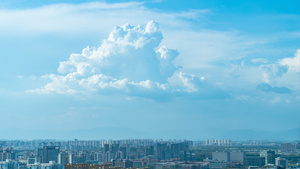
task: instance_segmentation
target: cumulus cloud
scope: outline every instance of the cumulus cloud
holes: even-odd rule
[[[285,58],[279,61],[279,65],[283,66],[287,66],[289,71],[300,72],[300,49],[298,49],[294,57],[290,58]]]
[[[270,96],[281,94],[286,94],[280,96],[283,97],[294,98],[299,95],[300,84],[299,86],[300,79],[299,62],[300,62],[299,55],[299,49],[294,56],[282,58],[278,60],[268,60],[261,58],[254,58],[256,59],[237,61],[241,63],[227,64],[226,68],[222,71],[224,72],[222,76],[221,81],[223,85],[219,85],[223,90],[231,93],[231,95],[243,93],[243,95],[248,95],[252,96],[254,100],[259,100],[263,101],[268,100]],[[261,97],[257,97],[258,94]],[[260,91],[265,93],[258,92]],[[268,93],[270,94],[263,94]]]
[[[262,79],[260,80],[264,83],[258,85],[258,88],[263,91],[269,92],[282,93],[290,93],[290,88],[294,91],[298,91],[299,89],[299,77],[300,69],[299,65],[300,59],[300,50],[298,49],[294,57],[289,57],[283,58],[275,62],[268,64],[263,64],[259,66],[260,72],[261,70]],[[287,86],[285,87],[277,87],[275,86]],[[270,85],[272,86],[267,86],[266,84]]]
[[[145,29],[140,26],[136,26],[136,27],[126,24],[120,27],[116,26],[107,39],[103,41],[101,46],[98,48],[92,48],[88,47],[82,50],[82,54],[72,54],[68,61],[61,62],[57,72],[62,73],[72,73],[76,76],[88,76],[92,74],[104,74],[118,79],[122,79],[126,78],[133,81],[141,81],[149,79],[160,82],[167,77],[159,72],[165,73],[168,77],[169,73],[167,69],[170,67],[159,66],[165,64],[172,67],[173,69],[177,69],[170,63],[173,60],[168,57],[156,57],[156,55],[160,55],[163,49],[153,50],[158,46],[162,39],[162,35],[160,31],[158,31],[158,24],[152,21],[147,24]],[[172,49],[164,49],[167,51]],[[175,58],[177,55],[171,57]],[[177,54],[176,52],[171,52]]]
[[[164,46],[160,46],[163,36],[156,21],[150,21],[146,24],[145,28],[139,25],[135,26],[128,24],[121,26],[116,26],[106,39],[102,41],[102,44],[98,47],[87,47],[83,49],[81,54],[71,54],[68,60],[61,62],[57,70],[59,74],[44,75],[43,77],[52,81],[39,89],[28,90],[28,92],[43,93],[53,93],[68,94],[92,92],[103,94],[113,92],[134,96],[140,96],[155,99],[163,96],[169,98],[176,94],[193,93],[201,96],[202,93],[208,96],[210,92],[215,94],[221,91],[209,86],[205,81],[205,78],[182,72],[181,67],[173,64],[174,59],[180,54],[176,50],[168,48]],[[225,95],[221,92],[223,97]]]

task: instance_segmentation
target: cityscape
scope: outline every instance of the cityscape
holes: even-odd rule
[[[300,169],[300,0],[0,0],[0,169]]]
[[[139,139],[117,140],[80,140],[76,139],[71,141],[43,140],[31,140],[29,141],[15,140],[0,141],[0,163],[1,169],[97,169],[123,169],[127,168],[154,169],[236,169],[240,168],[247,169],[295,169],[300,168],[300,141],[288,142],[259,140],[247,141],[232,141],[229,139],[207,139],[204,141],[178,140],[167,140]]]

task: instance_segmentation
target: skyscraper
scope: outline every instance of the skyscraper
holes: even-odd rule
[[[273,151],[269,150],[268,152],[267,150],[266,163],[267,164],[275,164],[275,151]]]
[[[165,158],[166,151],[167,147],[167,144],[165,143],[157,143],[156,152],[157,159],[162,160],[166,159]]]
[[[58,161],[59,147],[57,146],[44,146],[43,149],[43,163],[49,163],[49,161],[53,161],[57,162]]]

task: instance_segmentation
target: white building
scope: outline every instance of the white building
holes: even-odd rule
[[[275,159],[275,165],[278,166],[282,166],[286,168],[288,167],[288,160],[287,160],[283,158],[278,157],[276,158]]]

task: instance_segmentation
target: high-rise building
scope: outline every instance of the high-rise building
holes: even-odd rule
[[[127,147],[123,146],[119,148],[121,149],[120,150],[122,153],[122,159],[126,159],[127,157]]]
[[[27,160],[27,164],[34,164],[36,162],[36,158],[33,156],[29,157]]]
[[[265,165],[265,157],[255,156],[251,156],[249,157],[245,157],[244,160],[244,166],[256,166],[261,167]]]
[[[128,168],[132,168],[133,166],[133,162],[128,160],[113,160],[113,166],[115,167]]]
[[[0,160],[2,161],[6,161],[7,159],[14,160],[15,159],[15,155],[14,150],[12,147],[7,147],[4,151],[0,151]]]
[[[57,163],[59,164],[63,164],[63,165],[67,163],[71,163],[69,161],[69,153],[64,151],[62,153],[61,151],[58,155],[58,159]]]
[[[232,151],[234,152],[230,152],[230,161],[239,161],[240,162],[244,160],[245,153],[243,152],[238,152]]]
[[[281,151],[284,152],[291,152],[295,151],[296,147],[296,145],[294,144],[288,143],[285,143],[281,144]]]
[[[171,151],[173,158],[177,158],[179,157],[179,153],[182,152],[187,151],[188,147],[189,147],[188,142],[181,142],[179,143],[172,143],[171,146]]]
[[[166,143],[157,143],[156,152],[157,159],[162,160],[164,160],[166,155],[167,145]]]
[[[108,150],[109,152],[109,144],[103,144],[103,151],[104,155]]]
[[[273,151],[269,150],[268,152],[267,150],[266,163],[267,164],[275,164],[275,151]]]
[[[23,159],[26,160],[31,156],[31,152],[29,151],[23,151]]]
[[[36,162],[42,163],[43,161],[43,156],[44,156],[43,152],[43,148],[38,148],[35,154],[36,156]]]
[[[114,158],[112,152],[111,151],[107,151],[104,155],[104,160],[102,161],[110,161]]]
[[[146,147],[146,156],[150,155],[154,155],[155,154],[154,151],[154,146],[150,146]]]
[[[230,161],[230,156],[229,152],[212,152],[212,159],[215,160],[219,161],[228,162]]]
[[[278,157],[276,158],[275,159],[275,165],[277,166],[281,166],[285,168],[289,167],[288,166],[288,160],[287,160],[283,158]]]
[[[114,155],[115,155],[118,150],[119,152],[119,144],[110,144],[110,149]]]
[[[53,161],[57,162],[58,161],[59,147],[57,146],[44,146],[43,149],[43,158],[42,162],[45,163],[49,163],[49,161]]]
[[[212,155],[212,159],[215,160],[229,162],[229,161],[233,162],[234,161],[238,161],[240,162],[244,160],[244,152],[213,152]]]
[[[227,145],[225,146],[231,145],[231,140],[227,139],[207,139],[206,141],[206,145],[221,145],[219,146]]]

